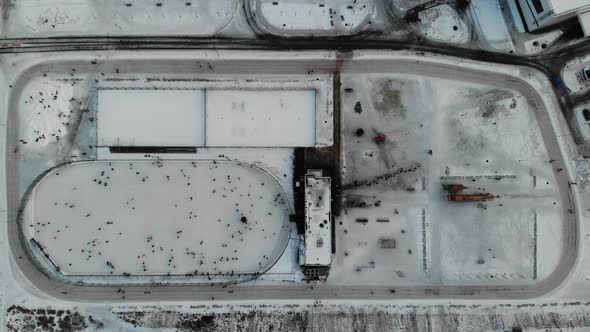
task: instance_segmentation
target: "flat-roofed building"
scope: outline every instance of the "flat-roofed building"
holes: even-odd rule
[[[589,18],[583,14],[590,11],[590,2],[587,0],[516,0],[523,18],[529,31],[532,31],[552,25],[577,16],[583,27]],[[585,30],[586,37],[590,32]]]
[[[331,212],[331,178],[322,176],[321,170],[309,170],[305,176],[304,188],[305,202],[305,232],[303,238],[302,247],[300,251],[300,263],[303,267],[304,273],[308,279],[326,279],[332,259],[332,235]]]

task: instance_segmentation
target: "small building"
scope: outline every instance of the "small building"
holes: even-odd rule
[[[590,2],[587,0],[515,0],[518,7],[527,27],[528,31],[532,31],[553,25],[574,17],[578,17],[587,37],[590,33],[585,27],[590,27],[588,15],[583,15],[590,11]]]
[[[305,228],[301,244],[299,260],[305,275],[308,280],[323,280],[327,278],[332,258],[332,234],[331,211],[331,181],[330,177],[323,177],[321,170],[309,170],[305,176],[304,187],[305,220],[304,223]]]

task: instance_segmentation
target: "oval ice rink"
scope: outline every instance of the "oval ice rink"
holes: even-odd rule
[[[31,192],[25,209],[23,224],[25,236],[33,250],[39,251],[64,275],[106,275],[243,274],[260,273],[271,267],[285,249],[289,232],[289,208],[281,187],[263,171],[251,165],[231,162],[143,161],[138,162],[114,161],[99,161],[68,164],[51,171],[40,180]]]

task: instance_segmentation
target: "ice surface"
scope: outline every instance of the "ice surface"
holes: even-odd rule
[[[205,142],[205,98],[203,90],[135,90],[127,89],[107,90],[99,89],[98,94],[97,116],[98,120],[98,146],[202,146]]]
[[[189,161],[146,161],[126,162],[122,161],[102,162],[98,161],[72,164],[55,169],[38,183],[29,201],[29,213],[25,216],[24,227],[28,237],[36,240],[65,275],[152,275],[198,273],[224,274],[261,272],[273,265],[286,246],[289,233],[289,206],[282,188],[271,178],[259,169],[250,165],[230,162]]]
[[[315,145],[316,127],[316,94],[314,90],[285,91],[281,90],[256,91],[250,90],[207,90],[207,146],[281,147],[310,147]]]
[[[331,182],[329,177],[318,177],[311,175],[306,175],[305,188],[305,249],[303,265],[330,265],[332,258],[332,238],[331,207]]]

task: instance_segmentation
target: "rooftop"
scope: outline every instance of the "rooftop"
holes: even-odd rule
[[[590,10],[590,3],[586,0],[547,0],[550,4],[555,14],[559,14],[568,12],[572,11],[583,10]]]

